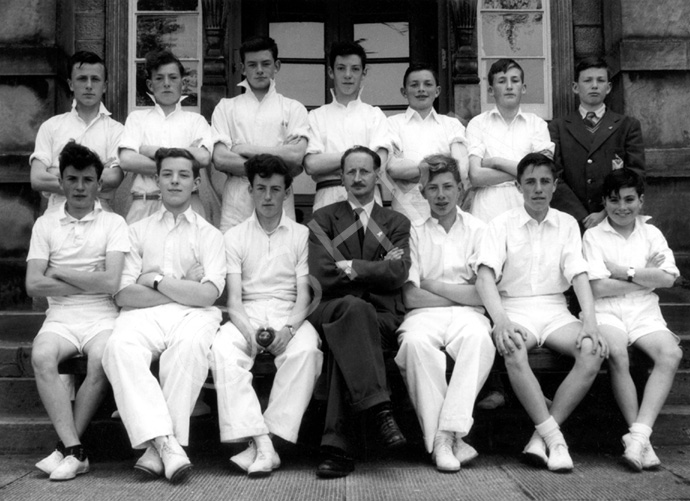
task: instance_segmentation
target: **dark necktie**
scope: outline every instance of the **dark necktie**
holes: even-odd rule
[[[598,129],[598,125],[599,121],[595,113],[590,111],[591,112],[587,112],[583,122],[590,133],[594,133]]]
[[[365,235],[363,223],[361,217],[361,215],[364,209],[360,207],[354,209],[355,217],[360,248],[361,249],[363,248],[364,238]]]

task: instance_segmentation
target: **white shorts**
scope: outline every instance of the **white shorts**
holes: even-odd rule
[[[598,325],[605,325],[614,327],[628,334],[628,344],[632,345],[640,338],[650,333],[662,331],[671,333],[679,343],[679,338],[669,330],[660,310],[658,296],[654,294],[644,294],[601,298],[596,300],[595,309]]]
[[[65,306],[58,305],[50,307],[46,313],[46,319],[36,337],[44,333],[53,333],[65,339],[74,345],[81,355],[86,344],[98,334],[104,331],[112,331],[115,321],[120,311],[111,299],[107,299],[90,303]]]
[[[516,298],[502,297],[502,304],[505,311],[511,321],[525,328],[534,335],[539,346],[542,346],[548,336],[555,331],[579,320],[571,314],[567,307],[566,299],[563,294],[554,294],[550,295],[522,297]]]

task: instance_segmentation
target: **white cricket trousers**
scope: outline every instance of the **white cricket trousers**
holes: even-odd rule
[[[113,389],[117,406],[133,447],[138,449],[147,447],[148,441],[159,436],[174,435],[181,445],[188,445],[190,415],[196,400],[208,375],[210,348],[221,321],[221,311],[215,307],[195,308],[173,303],[152,307],[122,311],[116,322],[115,327],[104,352],[103,367]],[[149,369],[153,360],[159,360],[159,383]]]
[[[472,414],[476,398],[488,376],[494,360],[495,350],[491,337],[489,320],[473,307],[456,306],[452,307],[420,308],[409,312],[398,330],[399,350],[395,360],[400,369],[421,426],[427,451],[432,452],[434,438],[438,430],[454,432],[461,437],[468,434],[473,424]],[[446,380],[447,356],[440,350],[444,349],[456,361],[449,384]]]

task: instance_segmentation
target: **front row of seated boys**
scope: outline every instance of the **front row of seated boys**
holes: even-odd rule
[[[200,182],[198,161],[186,149],[159,149],[155,156],[162,208],[128,228],[120,216],[104,211],[97,200],[103,166],[97,154],[72,142],[60,154],[60,184],[67,200],[62,207],[39,218],[33,231],[27,266],[27,291],[50,299],[45,322],[34,342],[32,357],[39,393],[60,439],[54,452],[36,465],[54,480],[68,480],[89,471],[89,460],[80,440],[109,383],[133,447],[145,451],[134,467],[177,483],[187,477],[192,465],[183,447],[188,444],[190,413],[211,367],[217,392],[221,442],[250,441],[230,462],[252,477],[267,476],[281,464],[272,442],[275,435],[293,444],[323,364],[327,400],[318,477],[344,477],[355,469],[345,431],[356,414],[374,426],[383,445],[394,450],[407,443],[392,415],[381,349],[397,339],[399,365],[423,432],[424,444],[439,472],[456,472],[479,454],[463,440],[472,427],[474,402],[491,368],[496,350],[503,358],[513,390],[536,426],[523,452],[528,459],[562,473],[574,468],[560,427],[581,401],[607,357],[615,396],[630,430],[622,437],[625,462],[636,472],[660,465],[650,442],[651,429],[667,396],[681,358],[677,337],[666,328],[653,288],[670,286],[679,274],[664,236],[641,215],[644,185],[638,174],[626,168],[613,171],[604,182],[605,221],[584,233],[584,251],[575,219],[548,206],[557,184],[552,160],[539,153],[528,154],[519,162],[516,181],[525,203],[485,224],[456,207],[462,195],[461,174],[452,156],[427,156],[419,186],[430,207],[430,217],[412,227],[406,218],[373,201],[381,166],[378,154],[360,145],[345,152],[340,164],[349,200],[318,209],[307,229],[286,217],[282,207],[291,185],[289,166],[277,156],[257,155],[247,162],[248,189],[256,210],[250,218],[223,235],[191,209],[192,194]],[[549,404],[529,365],[528,351],[541,344],[574,358],[576,362]],[[277,372],[266,411],[262,414],[249,374],[256,354],[263,348],[274,355]],[[72,406],[67,390],[58,377],[58,363],[80,353],[88,356],[88,372]],[[639,404],[629,370],[628,345],[636,345],[655,363]],[[563,294],[572,285],[582,307],[581,321],[569,314]],[[221,312],[213,305],[227,284],[229,321],[220,327]],[[456,362],[447,384],[443,348]],[[159,383],[149,370],[152,360],[160,360]]]

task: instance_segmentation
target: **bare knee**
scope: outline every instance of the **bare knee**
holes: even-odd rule
[[[531,370],[529,365],[528,352],[524,347],[521,349],[510,352],[505,353],[503,357],[506,369],[509,373],[513,372],[518,372],[527,370]]]
[[[583,340],[582,345],[575,355],[575,365],[588,376],[594,378],[598,373],[603,362],[603,359],[598,352],[593,352],[593,344],[589,338]]]
[[[35,346],[32,350],[31,362],[34,373],[38,375],[49,373],[57,373],[58,360],[54,351],[41,346]]]
[[[676,345],[669,345],[661,348],[655,361],[655,365],[670,372],[674,372],[677,370],[683,355],[681,348]]]

